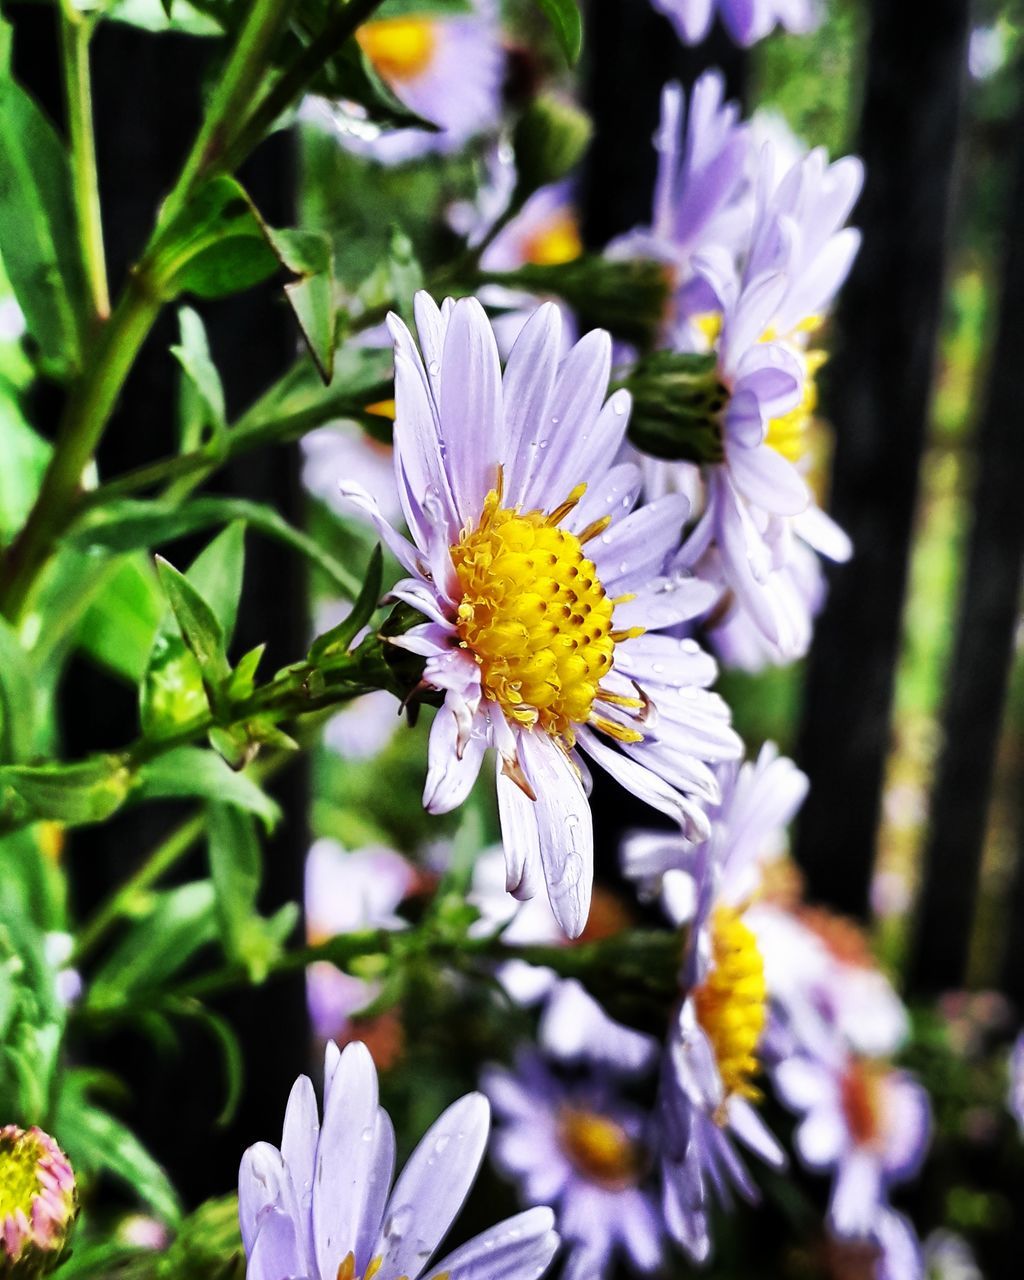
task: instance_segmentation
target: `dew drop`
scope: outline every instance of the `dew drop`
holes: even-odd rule
[[[434,1153],[439,1156],[445,1151],[450,1144],[451,1139],[450,1135],[441,1135],[436,1141],[434,1147]]]
[[[435,360],[430,362],[428,366],[428,372],[432,377],[436,377],[440,371],[439,363]]]

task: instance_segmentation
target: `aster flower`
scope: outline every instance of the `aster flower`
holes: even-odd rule
[[[335,109],[320,101],[306,108],[304,114],[312,120],[332,119],[344,147],[385,164],[399,163],[434,153],[449,153],[459,150],[472,138],[500,124],[505,60],[496,0],[471,0],[469,13],[447,14],[410,12],[399,17],[381,19],[364,24],[357,33],[357,40],[372,66],[405,106],[438,128],[436,132],[412,128],[383,132],[350,112]]]
[[[77,1212],[75,1177],[70,1162],[52,1137],[37,1127],[22,1129],[14,1125],[0,1127],[0,1272],[4,1275],[39,1275],[53,1268],[63,1251]]]
[[[399,854],[387,848],[368,848],[348,853],[334,840],[322,839],[315,842],[307,856],[305,875],[305,910],[308,941],[314,945],[341,934],[372,928],[403,929],[406,923],[395,914],[397,907],[410,892],[416,879],[415,869]],[[307,967],[307,996],[311,1020],[316,1034],[324,1038],[345,1036],[350,1018],[370,1005],[380,992],[380,985],[344,972],[328,961],[318,961]]]
[[[688,110],[682,85],[672,82],[662,90],[660,123],[654,140],[658,159],[650,226],[638,228],[612,242],[607,251],[610,257],[646,257],[665,263],[673,284],[672,303],[662,335],[663,346],[690,351],[700,335],[692,326],[693,317],[706,313],[717,306],[716,296],[695,268],[695,260],[704,249],[728,249],[737,254],[749,235],[753,211],[746,190],[750,149],[749,126],[740,122],[738,104],[725,101],[725,83],[720,71],[706,71],[693,86]]]
[[[820,0],[651,0],[655,8],[669,18],[680,39],[686,44],[698,44],[706,38],[717,14],[733,41],[742,46],[750,46],[765,37],[779,25],[791,33],[802,34],[812,31],[820,22],[822,10]]]
[[[654,1191],[650,1183],[650,1153],[645,1142],[650,1118],[618,1097],[612,1078],[594,1071],[571,1086],[556,1078],[536,1055],[521,1056],[514,1073],[494,1067],[484,1073],[482,1083],[500,1121],[493,1145],[495,1163],[506,1176],[517,1183],[525,1203],[550,1203],[556,1208],[560,1232],[569,1250],[564,1275],[566,1280],[597,1280],[610,1272],[617,1256],[623,1256],[633,1270],[646,1273],[655,1270],[662,1260],[664,1231]]]
[[[647,894],[660,891],[666,912],[676,925],[689,925],[697,909],[700,873],[710,867],[717,902],[741,913],[744,925],[753,933],[763,964],[770,1013],[761,1046],[763,1055],[775,1059],[800,1050],[811,1053],[828,1050],[838,1040],[857,1052],[877,1056],[893,1054],[905,1040],[909,1029],[906,1008],[873,957],[864,933],[852,922],[801,902],[799,873],[789,860],[786,830],[807,795],[807,776],[767,742],[755,761],[718,767],[722,800],[709,810],[713,832],[706,850],[671,832],[634,832],[624,840],[621,855],[624,874],[640,883]]]
[[[829,1211],[830,1226],[841,1236],[872,1238],[880,1216],[887,1210],[890,1187],[915,1176],[923,1160],[930,1136],[930,1108],[926,1092],[912,1077],[886,1063],[837,1051],[831,1058],[792,1057],[774,1067],[774,1086],[782,1100],[802,1117],[795,1134],[796,1149],[809,1168],[833,1171],[834,1179]]]
[[[421,1275],[452,1280],[538,1280],[559,1246],[550,1209],[537,1207],[480,1234],[431,1267],[429,1261],[454,1220],[476,1176],[489,1134],[489,1106],[480,1094],[469,1094],[446,1110],[416,1148],[392,1190],[396,1142],[390,1118],[378,1103],[377,1074],[365,1045],[355,1041],[342,1052],[329,1043],[325,1061],[323,1121],[321,1126],[312,1084],[305,1075],[298,1078],[288,1101],[280,1150],[263,1141],[245,1151],[239,1173],[239,1218],[249,1280],[352,1280],[380,1275],[381,1280],[418,1280]]]
[[[769,1025],[770,994],[766,959],[750,920],[750,906],[784,851],[783,829],[803,801],[807,786],[805,775],[767,743],[755,763],[720,767],[721,802],[711,810],[711,839],[697,845],[672,833],[638,833],[624,842],[624,872],[650,889],[660,886],[663,903],[673,923],[689,928],[681,987],[686,993],[674,1015],[663,1059],[660,1093],[663,1134],[662,1168],[666,1222],[672,1235],[700,1262],[710,1255],[709,1211],[712,1194],[728,1207],[734,1190],[748,1200],[756,1201],[758,1192],[736,1149],[736,1140],[771,1165],[782,1166],[786,1157],[755,1109],[761,1093],[755,1083]]]
[[[740,750],[724,703],[708,690],[715,668],[694,642],[653,635],[706,609],[710,590],[688,574],[664,572],[689,507],[684,497],[674,494],[633,513],[639,474],[632,465],[611,465],[625,433],[630,397],[618,391],[604,404],[610,365],[610,339],[600,330],[590,333],[561,358],[561,321],[554,306],[543,305],[522,329],[502,377],[493,331],[475,298],[437,306],[422,292],[415,302],[422,357],[404,323],[391,316],[396,368],[396,472],[411,543],[396,532],[364,489],[342,481],[342,492],[375,526],[409,574],[392,592],[428,619],[393,641],[425,658],[424,684],[446,695],[432,725],[424,803],[430,812],[447,812],[463,802],[490,747],[496,751],[498,796],[509,891],[521,899],[533,896],[543,874],[557,921],[570,936],[578,936],[587,920],[592,884],[593,835],[582,750],[639,797],[672,817],[691,835],[706,836],[709,826],[701,802],[717,800],[718,786],[707,762],[735,758]]]

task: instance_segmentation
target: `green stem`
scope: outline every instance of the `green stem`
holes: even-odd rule
[[[69,132],[76,217],[82,258],[91,295],[94,319],[101,322],[109,317],[110,310],[97,171],[93,121],[89,49],[93,24],[69,4],[61,3],[60,29],[64,90]]]
[[[13,621],[22,614],[37,576],[72,514],[84,469],[94,454],[129,371],[164,302],[152,281],[151,251],[157,232],[132,275],[118,304],[99,334],[82,375],[70,395],[47,472],[27,522],[5,558],[0,586],[0,612]],[[228,129],[240,115],[262,77],[270,51],[293,0],[254,0],[187,161],[161,212],[160,227],[183,209],[196,187],[222,155]]]
[[[231,56],[223,71],[199,132],[175,186],[161,208],[159,223],[165,226],[180,212],[201,181],[216,170],[229,170],[226,152],[235,121],[242,118],[266,71],[274,44],[292,5],[292,0],[254,0]],[[239,164],[248,152],[239,152],[234,163]]]
[[[206,826],[206,816],[198,815],[182,824],[153,850],[134,874],[126,880],[79,932],[72,962],[78,964],[103,940],[119,919],[133,913],[134,906],[141,896],[184,856],[202,836]]]
[[[360,25],[367,21],[383,0],[348,0],[323,29],[302,51],[291,65],[284,70],[242,125],[227,151],[228,162],[234,166],[248,153],[280,117],[304,91],[320,67],[352,37]]]
[[[37,498],[25,526],[6,556],[0,592],[0,611],[11,620],[20,618],[37,576],[49,554],[53,543],[64,529],[79,492],[82,474],[93,456],[124,381],[160,309],[161,301],[138,271],[132,277],[112,315],[101,331],[91,358],[70,397],[58,433],[57,442]]]

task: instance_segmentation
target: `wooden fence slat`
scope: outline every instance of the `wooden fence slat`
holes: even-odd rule
[[[1021,406],[1020,361],[1024,346],[1024,242],[1019,231],[1024,224],[1024,114],[1016,125],[1017,154],[1014,187],[1004,221],[1006,246],[997,333],[985,405],[977,434],[973,513],[943,725],[943,745],[932,794],[922,884],[909,976],[910,984],[916,993],[935,992],[964,982],[986,832],[986,820],[1020,610],[1021,571],[1024,560],[1024,419]],[[1011,920],[1008,953],[1012,954],[1014,933],[1020,942],[1020,922]]]
[[[890,725],[891,705],[912,528],[932,385],[968,27],[968,0],[903,3],[874,0],[860,141],[868,178],[855,220],[864,230],[864,245],[841,301],[837,325],[838,345],[824,406],[835,426],[836,444],[832,511],[853,539],[855,559],[832,575],[832,589],[808,662],[804,717],[797,754],[813,783],[798,831],[797,853],[813,897],[856,916],[866,914]]]
[[[746,56],[717,28],[703,45],[693,49],[682,46],[667,19],[654,10],[648,0],[598,0],[587,7],[585,34],[585,100],[594,124],[594,140],[589,151],[583,179],[583,235],[588,246],[600,249],[613,237],[650,222],[656,159],[652,141],[658,122],[662,86],[676,78],[689,88],[703,70],[713,66],[723,70],[730,96],[741,97],[745,81]]]

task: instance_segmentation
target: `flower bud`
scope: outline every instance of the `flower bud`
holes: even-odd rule
[[[534,99],[521,116],[514,132],[513,145],[518,178],[513,202],[518,208],[535,191],[566,176],[582,158],[592,136],[592,126],[588,117],[574,105],[552,95],[543,95]]]
[[[48,1273],[59,1261],[77,1212],[75,1177],[69,1161],[53,1139],[36,1126],[25,1130],[12,1124],[0,1129],[0,1277],[37,1277]]]
[[[633,401],[629,430],[630,440],[643,452],[663,460],[702,463],[720,463],[724,455],[720,417],[729,395],[717,376],[717,357],[713,354],[678,354],[660,350],[640,360],[620,384],[630,391]]]

